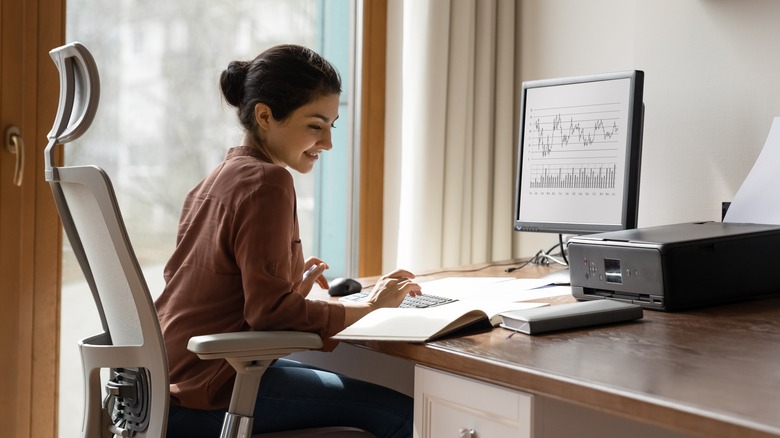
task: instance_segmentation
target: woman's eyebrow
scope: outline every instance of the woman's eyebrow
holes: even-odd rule
[[[334,118],[332,122],[330,122],[330,120],[327,116],[320,114],[313,114],[309,116],[312,117],[320,119],[324,122],[327,123],[332,123],[339,119],[339,115],[337,115],[335,119]]]

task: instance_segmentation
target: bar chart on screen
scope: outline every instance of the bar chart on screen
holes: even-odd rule
[[[537,164],[531,166],[531,174],[530,189],[615,189],[616,162],[600,162],[598,163],[554,164]]]

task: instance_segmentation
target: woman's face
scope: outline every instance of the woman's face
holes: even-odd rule
[[[331,131],[334,127],[334,122],[338,118],[339,94],[332,94],[314,100],[293,111],[288,118],[282,121],[278,121],[273,118],[269,107],[263,104],[258,104],[255,109],[255,116],[258,122],[259,133],[263,142],[263,149],[276,164],[286,166],[304,174],[310,172],[317,161],[320,153],[332,149],[331,136]]]

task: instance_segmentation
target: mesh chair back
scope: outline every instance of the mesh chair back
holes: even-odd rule
[[[85,383],[85,418],[83,437],[110,437],[114,435],[142,437],[164,437],[169,399],[168,388],[168,366],[161,332],[153,301],[129,240],[110,179],[102,169],[94,166],[57,167],[53,165],[55,145],[71,142],[84,133],[94,117],[99,86],[97,69],[90,53],[78,42],[52,50],[51,55],[60,71],[61,85],[59,109],[47,146],[45,176],[50,185],[63,226],[92,293],[103,325],[104,332],[83,340],[80,345]],[[99,371],[105,368],[110,369],[110,379],[103,388]],[[103,404],[103,391],[109,396]]]

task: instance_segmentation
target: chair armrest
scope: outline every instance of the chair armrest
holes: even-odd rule
[[[190,338],[187,349],[205,360],[214,359],[233,359],[256,360],[275,359],[296,352],[318,349],[322,348],[323,343],[319,335],[313,333],[289,331],[247,331],[245,332],[237,332],[197,336]]]

